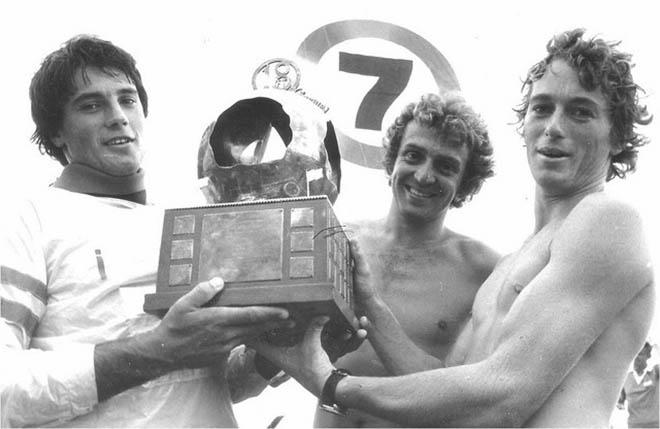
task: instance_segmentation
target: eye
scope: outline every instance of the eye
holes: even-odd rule
[[[419,162],[422,158],[422,156],[420,152],[413,150],[406,150],[402,155],[402,157],[406,162],[413,163]]]
[[[88,102],[81,104],[79,107],[80,110],[84,112],[93,112],[97,111],[101,107],[100,103],[96,102]]]
[[[544,115],[551,114],[553,109],[551,105],[549,104],[535,104],[531,106],[530,105],[530,110],[534,113],[538,115]]]
[[[123,97],[120,99],[120,103],[124,105],[134,105],[137,103],[137,99],[134,97]]]
[[[583,107],[577,107],[573,108],[572,113],[576,118],[581,119],[586,119],[593,118],[595,117],[595,113],[590,109]]]
[[[459,167],[455,164],[451,162],[443,161],[436,163],[436,169],[441,173],[445,175],[453,175],[458,174],[459,170]]]

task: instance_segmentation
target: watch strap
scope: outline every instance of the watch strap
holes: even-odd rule
[[[351,375],[349,371],[345,369],[338,368],[333,370],[325,383],[322,390],[319,407],[323,410],[338,415],[345,416],[347,409],[337,403],[335,396],[337,384],[342,379],[349,375]]]

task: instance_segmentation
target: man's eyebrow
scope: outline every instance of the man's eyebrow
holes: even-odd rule
[[[79,94],[74,96],[71,101],[73,103],[77,103],[92,99],[102,98],[106,95],[100,91],[96,91],[84,92]],[[125,87],[117,90],[116,93],[120,95],[137,95],[138,93],[137,89],[133,87]]]
[[[409,149],[409,147],[414,149],[426,151],[426,147],[425,147],[422,145],[415,143],[415,140],[413,139],[409,139],[411,140],[407,142],[402,146]]]
[[[588,97],[580,96],[576,96],[574,97],[570,97],[568,101],[569,104],[577,104],[588,105],[600,108],[601,106],[597,101],[592,98]],[[537,102],[542,102],[551,101],[553,97],[547,94],[542,93],[534,95],[529,99],[530,103]]]
[[[572,104],[579,104],[592,106],[597,108],[601,107],[600,103],[593,99],[588,97],[573,97],[568,101]]]
[[[419,151],[423,151],[426,152],[426,148],[423,147],[413,142],[406,142],[402,147],[402,149],[406,149],[411,148]]]
[[[449,164],[453,167],[460,169],[461,164],[461,160],[457,157],[449,155],[440,155],[438,158],[444,162]]]

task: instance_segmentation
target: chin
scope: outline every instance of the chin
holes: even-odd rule
[[[140,168],[140,164],[126,164],[128,165],[114,166],[106,170],[107,173],[114,176],[128,176],[133,174],[137,172]]]
[[[553,171],[541,170],[543,171],[532,172],[533,177],[537,185],[543,187],[562,187],[562,184],[566,182],[567,178],[563,175],[557,172]]]
[[[435,212],[431,210],[425,209],[409,209],[402,211],[403,216],[411,221],[418,222],[428,222],[433,220]]]

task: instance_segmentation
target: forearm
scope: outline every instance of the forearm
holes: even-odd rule
[[[177,369],[172,360],[167,358],[163,347],[148,333],[136,336],[97,344],[94,350],[94,363],[98,400],[100,402],[133,387]]]
[[[522,425],[528,416],[521,414],[520,409],[527,404],[522,398],[518,397],[508,383],[498,382],[492,377],[484,377],[476,375],[481,371],[476,367],[471,365],[402,376],[385,378],[367,377],[347,377],[338,384],[335,397],[340,404],[348,408],[358,409],[379,417],[410,427],[461,427],[498,426],[513,427]],[[530,414],[534,408],[529,408]]]
[[[387,305],[379,298],[374,298],[364,306],[371,326],[368,332],[368,339],[386,368],[393,375],[402,375],[444,367],[444,362],[418,347],[406,334]]]

